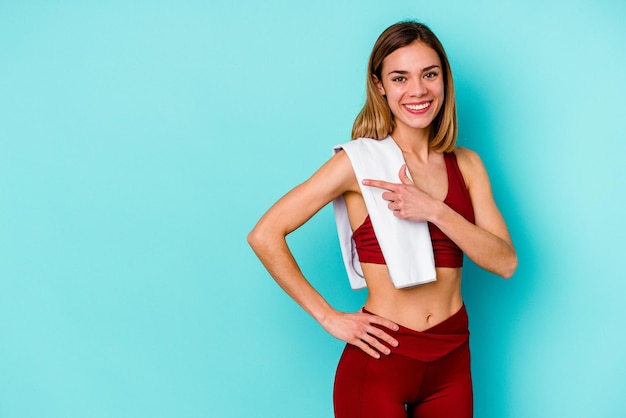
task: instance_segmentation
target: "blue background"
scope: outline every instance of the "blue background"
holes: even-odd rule
[[[502,280],[466,263],[464,294],[470,313],[477,417],[623,417],[626,410],[626,344],[623,271],[625,119],[626,3],[617,0],[571,1],[362,1],[127,1],[87,2],[82,1],[0,1],[0,417],[331,417],[332,380],[343,344],[328,335],[274,284],[245,242],[246,234],[271,203],[309,175],[329,157],[332,145],[348,141],[352,123],[363,102],[367,57],[378,34],[392,22],[415,17],[430,25],[447,48],[457,83],[461,144],[479,152],[490,172],[496,197],[518,248],[520,266],[512,281]],[[332,212],[329,206],[288,239],[306,275],[337,309],[357,310],[366,294],[350,290],[341,262]]]

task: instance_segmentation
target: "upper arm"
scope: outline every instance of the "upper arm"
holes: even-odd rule
[[[495,201],[487,171],[479,155],[473,151],[465,148],[458,147],[455,151],[460,169],[466,182],[474,211],[475,217],[475,225],[495,235],[511,244],[511,239],[504,219]]]
[[[286,235],[296,229],[303,224],[322,208],[334,199],[349,191],[359,191],[358,184],[349,159],[344,151],[340,151],[329,160],[307,180],[294,188],[275,203],[263,216],[255,229],[271,230]]]

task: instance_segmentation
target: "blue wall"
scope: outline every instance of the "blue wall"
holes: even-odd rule
[[[470,312],[477,418],[622,417],[626,408],[626,346],[623,267],[625,121],[626,3],[615,0],[490,2],[484,1],[395,2],[322,0],[300,4],[278,1],[129,1],[86,2],[60,1],[3,1],[0,6],[0,417],[330,417],[333,373],[342,347],[277,288],[245,243],[246,233],[275,199],[308,176],[329,157],[331,146],[349,140],[351,124],[363,101],[366,59],[375,39],[386,26],[404,18],[418,18],[431,25],[446,46],[456,77],[461,128],[460,144],[479,151],[489,169],[498,203],[507,219],[520,256],[520,267],[512,281],[503,281],[470,265],[465,270],[464,296]],[[339,309],[358,310],[366,294],[351,291],[342,267],[331,208],[326,208],[289,240],[310,281]]]

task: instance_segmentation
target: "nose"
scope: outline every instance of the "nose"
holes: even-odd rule
[[[427,93],[427,88],[424,82],[421,77],[418,77],[413,79],[410,87],[411,89],[410,91],[411,95],[418,97],[423,95]]]

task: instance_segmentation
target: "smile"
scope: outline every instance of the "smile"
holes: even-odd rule
[[[431,106],[431,102],[424,102],[426,103],[416,104],[407,104],[403,105],[405,107],[409,110],[414,111],[421,111],[426,109]]]

